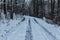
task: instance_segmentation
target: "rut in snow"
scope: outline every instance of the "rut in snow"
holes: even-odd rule
[[[32,32],[31,25],[30,18],[28,21],[28,26],[26,32],[25,40],[33,40]]]
[[[52,39],[53,37],[53,40],[56,40],[56,38],[53,34],[52,36],[52,33],[47,30],[44,26],[39,23],[38,22],[36,19],[33,19],[35,23],[37,23],[40,27],[44,29],[44,31],[45,31],[49,34]]]

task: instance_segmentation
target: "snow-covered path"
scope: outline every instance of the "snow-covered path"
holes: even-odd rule
[[[36,18],[27,16],[24,17],[26,18],[21,21],[19,20],[10,20],[8,23],[5,19],[4,23],[2,20],[0,23],[0,40],[60,40],[59,36],[60,38],[60,27],[55,27],[57,26],[53,25],[47,23],[41,19]]]
[[[33,29],[32,33],[33,31],[34,40],[38,40],[36,39],[41,40],[56,40],[55,36],[52,36],[54,35],[50,33],[49,30],[46,29],[45,26],[42,25],[38,23],[35,22],[37,21],[31,20],[34,22],[31,23],[32,27],[32,31]],[[53,30],[53,32],[54,32],[54,31]]]

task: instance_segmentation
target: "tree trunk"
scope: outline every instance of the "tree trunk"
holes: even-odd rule
[[[51,11],[50,16],[53,21],[54,16],[54,12],[55,0],[51,0]]]
[[[4,12],[5,16],[7,16],[6,13],[7,13],[6,10],[6,0],[4,0]]]
[[[60,15],[60,0],[58,0],[58,15]]]
[[[12,0],[11,1],[10,8],[11,6],[10,14],[10,18],[13,19],[13,9]]]
[[[33,15],[35,15],[35,0],[33,0]]]

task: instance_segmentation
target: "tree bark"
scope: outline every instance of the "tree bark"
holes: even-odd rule
[[[13,9],[12,0],[11,1],[10,8],[11,6],[10,13],[10,18],[13,19]]]
[[[6,12],[7,14],[6,9],[6,0],[4,0],[4,13],[6,17]]]

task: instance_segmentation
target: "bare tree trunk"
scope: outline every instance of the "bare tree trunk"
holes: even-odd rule
[[[6,0],[4,0],[4,11],[5,17],[7,16],[6,13],[7,15],[6,8]]]
[[[33,15],[36,17],[38,17],[38,9],[39,11],[38,7],[39,8],[38,4],[38,0],[33,0]]]
[[[57,24],[60,25],[60,0],[58,0],[58,11],[57,20]]]
[[[11,6],[10,14],[10,18],[13,19],[13,9],[12,0],[11,1],[11,3],[10,8]]]
[[[38,4],[38,0],[36,0],[36,10],[35,8],[36,12],[36,14],[35,12],[36,17],[38,17],[38,8],[39,8]]]
[[[60,0],[58,0],[58,15],[60,15]]]
[[[35,0],[33,0],[33,15],[35,15]]]
[[[0,18],[1,20],[1,16],[2,8],[2,3],[0,5]],[[0,1],[2,2],[2,0]]]
[[[42,9],[43,13],[43,17],[45,17],[45,5],[44,0],[42,0],[42,5],[43,9],[42,7],[43,11]]]
[[[41,18],[43,18],[44,12],[44,5],[43,0],[40,0],[39,7],[39,13],[38,17]]]
[[[17,0],[14,0],[14,3],[13,10],[16,14],[18,10],[17,9]]]
[[[51,11],[50,16],[53,21],[54,16],[54,12],[55,0],[51,0]]]
[[[24,0],[22,6],[22,10],[24,16],[25,14],[25,0]]]

